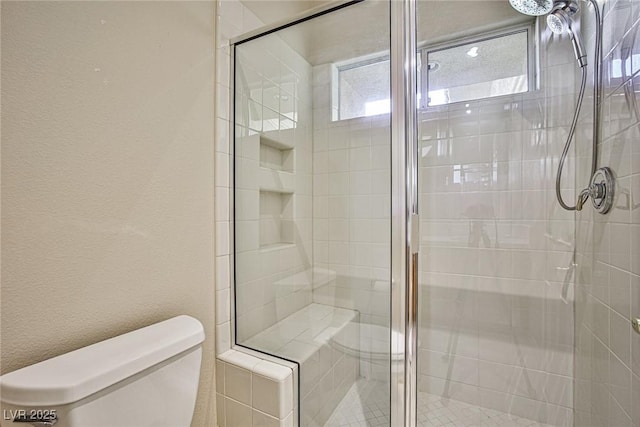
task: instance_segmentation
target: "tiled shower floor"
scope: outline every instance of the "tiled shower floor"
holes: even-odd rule
[[[389,422],[390,406],[388,394],[385,390],[385,384],[375,381],[368,380],[360,378],[356,382],[347,393],[324,426],[327,427],[333,427],[346,426],[351,427],[388,426]]]
[[[469,426],[488,427],[508,427],[513,426],[552,427],[527,419],[518,417],[495,410],[484,408],[458,401],[447,399],[419,391],[418,400],[418,427],[465,427]],[[368,427],[389,425],[389,404],[388,397],[381,383],[360,378],[352,387],[326,423],[324,427]]]

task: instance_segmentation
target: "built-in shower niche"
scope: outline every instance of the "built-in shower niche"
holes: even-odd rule
[[[293,200],[293,193],[274,190],[269,190],[261,189],[259,193],[260,200],[259,243],[260,249],[273,249],[294,244]]]
[[[292,173],[294,172],[294,147],[287,142],[285,131],[278,132],[268,132],[257,135],[259,139],[260,151],[260,166],[267,169]],[[270,135],[272,133],[275,135]]]
[[[263,132],[252,137],[259,139],[259,162],[260,168],[258,177],[259,187],[259,243],[260,249],[273,249],[294,244],[294,235],[293,206],[295,182],[294,167],[294,147],[285,131]]]

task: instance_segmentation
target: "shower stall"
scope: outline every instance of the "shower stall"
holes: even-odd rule
[[[363,0],[334,3],[232,40],[233,176],[233,343],[297,365],[295,426],[640,426],[640,205],[640,116],[638,100],[640,3],[623,0],[576,2],[526,0],[498,1]]]

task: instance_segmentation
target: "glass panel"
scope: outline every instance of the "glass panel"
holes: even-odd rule
[[[430,106],[525,92],[528,90],[529,54],[528,33],[526,29],[512,34],[500,35],[485,40],[475,41],[451,47],[447,47],[432,51],[426,48],[427,59],[428,93]]]
[[[389,425],[390,393],[390,118],[388,113],[334,121],[337,116],[338,65],[367,56],[389,56],[389,3],[367,0],[237,45],[235,52],[235,318],[236,343],[298,363],[300,426]],[[370,85],[360,85],[357,94],[366,100],[389,100],[389,61],[375,64],[376,73],[387,76]],[[351,81],[348,72],[343,82]]]
[[[390,64],[388,59],[373,62],[361,63],[339,70],[339,114],[340,120],[352,118],[386,114],[390,113]]]
[[[534,37],[546,43],[540,50],[540,89],[491,98],[486,92],[477,99],[419,109],[419,187],[421,228],[419,279],[418,425],[429,424],[433,417],[446,417],[452,425],[572,425],[573,349],[573,299],[571,272],[575,221],[572,213],[564,211],[555,203],[554,184],[556,167],[575,105],[575,61],[569,39],[551,39],[544,25]],[[436,61],[442,67],[429,73],[429,92],[446,89],[452,94],[464,87],[464,96],[471,95],[470,86],[526,73],[527,45],[522,34],[495,52],[493,58],[500,58],[500,68],[488,64],[481,68],[455,65],[476,60],[495,46],[497,39],[481,43],[467,43],[487,32],[511,31],[515,22],[531,27],[534,19],[515,12],[508,2],[483,1],[465,2],[419,1],[418,6],[418,45],[449,45],[458,47],[430,53],[428,62]],[[563,184],[568,194],[575,188],[571,171],[566,174]],[[445,72],[449,66],[456,66],[459,72]]]

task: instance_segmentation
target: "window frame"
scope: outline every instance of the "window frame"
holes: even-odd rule
[[[493,30],[434,44],[424,43],[418,47],[418,55],[421,65],[419,72],[420,93],[421,97],[418,109],[421,110],[466,102],[476,101],[481,100],[515,95],[516,93],[464,100],[435,105],[428,105],[429,97],[428,54],[458,47],[474,43],[482,42],[525,32],[527,36],[527,91],[517,93],[521,94],[534,92],[540,89],[539,74],[540,65],[539,42],[539,34],[538,19],[534,19],[532,22],[524,23]]]
[[[538,18],[528,22],[512,25],[498,29],[479,33],[441,42],[434,43],[424,42],[417,49],[418,81],[420,97],[418,110],[422,110],[467,102],[531,93],[540,90],[540,66],[539,37],[540,31]],[[469,44],[481,42],[517,34],[523,32],[527,34],[527,90],[522,92],[464,100],[435,105],[428,105],[429,78],[427,65],[428,54],[462,46]],[[342,90],[340,80],[340,72],[391,60],[388,52],[381,52],[368,55],[332,64],[335,73],[330,84],[336,88],[332,92],[336,98],[331,102],[338,108],[334,112],[335,116],[331,117],[332,122],[366,118],[371,116],[359,116],[343,118],[341,106]]]

